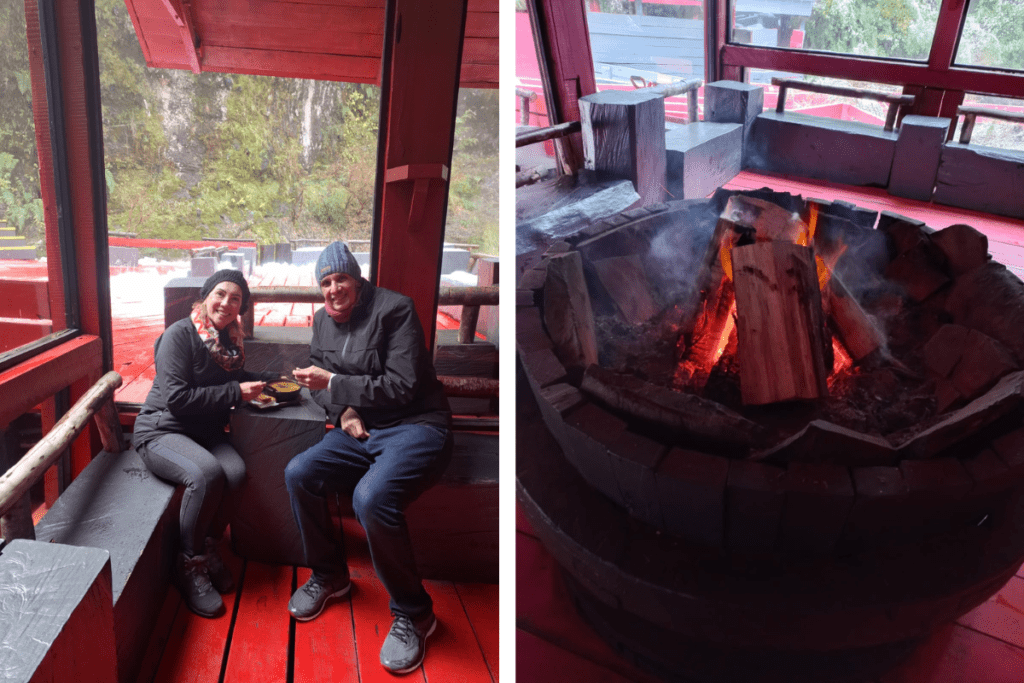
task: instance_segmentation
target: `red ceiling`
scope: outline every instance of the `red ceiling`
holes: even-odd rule
[[[153,67],[371,83],[379,83],[379,67],[384,21],[384,0],[190,0],[125,0],[148,65]],[[498,0],[469,0],[461,72],[461,87],[498,87]],[[197,41],[199,50],[191,49]]]

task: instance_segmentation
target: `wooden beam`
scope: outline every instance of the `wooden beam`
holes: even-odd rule
[[[12,419],[24,413],[77,380],[100,370],[102,361],[101,342],[96,336],[83,335],[38,355],[0,374],[0,394],[5,398],[0,404],[0,426],[9,424]]]
[[[927,65],[890,61],[874,58],[777,49],[745,45],[727,44],[722,47],[723,67],[743,67],[799,73],[860,81],[922,86],[950,90],[961,90],[1005,97],[1018,97],[1024,89],[1024,75],[960,67],[943,70],[934,69]]]
[[[939,13],[933,38],[928,62],[931,69],[938,70],[946,70],[952,66],[961,31],[963,27],[966,15],[966,0],[943,0]]]
[[[529,0],[527,4],[537,52],[537,59],[544,88],[550,124],[580,121],[579,98],[596,92],[593,59],[584,3],[579,0],[568,2],[557,0]],[[571,174],[583,166],[583,143],[580,135],[573,135],[558,142],[558,160],[563,173]]]
[[[380,151],[377,192],[380,209],[375,214],[372,278],[376,284],[412,297],[425,334],[427,347],[432,349],[434,333],[449,184],[445,171],[450,170],[467,3],[438,0],[393,0],[394,30],[386,31],[381,95]],[[389,169],[394,182],[388,182]]]
[[[201,73],[202,50],[200,38],[196,32],[191,15],[191,3],[187,0],[161,0],[178,29],[184,53],[194,74]]]

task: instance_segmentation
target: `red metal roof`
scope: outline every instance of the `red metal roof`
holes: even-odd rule
[[[384,0],[218,0],[212,3],[181,0],[124,0],[149,67],[318,79],[378,84],[385,15]],[[498,87],[498,0],[469,0],[460,80],[462,87]]]

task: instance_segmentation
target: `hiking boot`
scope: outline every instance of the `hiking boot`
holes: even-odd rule
[[[383,667],[393,674],[403,674],[411,672],[420,666],[425,656],[425,642],[427,637],[433,633],[437,625],[437,620],[433,613],[415,622],[405,615],[394,614],[394,620],[389,633],[382,646],[380,653],[380,660]]]
[[[207,562],[207,572],[210,581],[217,592],[223,594],[230,593],[234,588],[233,578],[230,571],[224,564],[218,549],[219,544],[217,540],[207,537],[205,540],[205,555]]]
[[[351,581],[347,571],[339,575],[330,578],[319,576],[315,571],[303,586],[296,590],[289,601],[288,610],[294,618],[300,621],[308,621],[318,616],[323,610],[329,598],[345,596],[351,589]]]
[[[183,553],[179,553],[178,560],[177,582],[183,598],[190,610],[203,617],[215,617],[223,610],[224,606],[220,595],[215,591],[208,575],[207,558],[202,555],[189,556]]]

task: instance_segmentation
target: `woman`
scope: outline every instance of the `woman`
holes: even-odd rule
[[[180,550],[176,565],[176,577],[185,601],[193,612],[206,617],[216,616],[224,608],[220,594],[233,590],[233,579],[217,553],[217,541],[226,524],[219,511],[224,493],[239,488],[245,477],[245,465],[225,431],[231,409],[257,397],[276,373],[252,373],[244,370],[243,334],[237,316],[248,309],[250,292],[242,274],[236,270],[220,270],[205,281],[190,316],[169,326],[155,344],[156,377],[134,428],[134,445],[147,467],[158,477],[185,486],[180,513]]]

